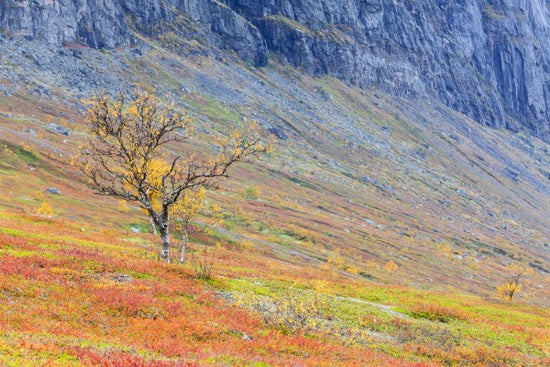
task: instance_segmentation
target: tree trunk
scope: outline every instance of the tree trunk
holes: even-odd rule
[[[188,232],[186,227],[184,230],[184,231],[182,239],[181,253],[180,256],[180,262],[182,265],[185,261],[185,257],[186,249],[188,242]]]
[[[157,229],[155,224],[153,218],[150,217],[150,222],[152,227],[153,233],[156,237],[157,233]]]
[[[170,260],[170,241],[169,236],[168,223],[166,222],[162,222],[160,230],[160,234],[162,242],[162,250],[161,257],[162,261],[169,262]]]

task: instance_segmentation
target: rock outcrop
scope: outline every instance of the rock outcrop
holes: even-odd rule
[[[42,38],[53,44],[81,42],[93,47],[114,47],[133,43],[137,32],[152,36],[179,29],[201,29],[209,45],[235,51],[241,58],[258,66],[266,65],[268,50],[311,74],[318,75],[330,74],[364,88],[373,86],[400,96],[436,100],[468,115],[482,124],[516,130],[525,129],[546,140],[550,140],[550,4],[544,0],[403,1],[385,0],[154,0],[105,0],[100,2],[85,0],[0,0],[0,30],[32,38]],[[189,33],[175,32],[184,38]]]
[[[52,44],[59,45],[78,42],[96,48],[111,48],[135,43],[135,31],[148,35],[157,35],[168,30],[186,27],[191,28],[196,25],[209,33],[213,46],[236,51],[240,57],[257,65],[265,65],[267,61],[267,51],[265,41],[259,31],[254,25],[222,3],[214,0],[199,1],[195,0],[184,1],[172,0],[163,1],[157,0],[106,0],[102,1],[82,0],[0,0],[0,30],[5,33],[14,34],[28,38],[40,38]]]

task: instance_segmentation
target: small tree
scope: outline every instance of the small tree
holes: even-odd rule
[[[216,247],[209,250],[207,246],[203,242],[201,251],[192,253],[191,258],[191,262],[196,274],[199,279],[208,280],[212,279],[212,272],[214,264],[214,258],[216,250]]]
[[[504,282],[499,286],[496,287],[498,295],[504,299],[509,301],[513,301],[514,297],[522,290],[523,286],[528,286],[534,273],[533,269],[523,264],[515,264],[508,267],[507,271],[511,273],[512,275],[508,280]],[[525,291],[523,294],[525,295]]]
[[[393,281],[394,277],[394,273],[399,269],[399,266],[394,262],[390,260],[384,266],[384,270],[389,276],[390,281]]]
[[[44,201],[39,208],[36,209],[36,214],[40,216],[46,217],[50,217],[54,216],[54,212],[49,203],[45,201]]]
[[[250,129],[246,132],[234,132],[227,138],[217,140],[218,153],[214,156],[191,154],[185,156],[172,154],[167,150],[178,148],[172,144],[183,142],[193,135],[192,122],[191,118],[175,109],[173,105],[163,107],[159,101],[146,92],[136,91],[133,99],[127,101],[123,94],[114,99],[106,95],[93,97],[88,101],[87,122],[93,138],[83,146],[79,157],[76,161],[81,170],[91,181],[96,190],[100,193],[139,203],[146,212],[161,236],[162,260],[169,261],[170,247],[170,211],[173,206],[185,197],[185,193],[189,190],[212,185],[217,178],[228,177],[228,168],[236,162],[254,159],[268,150],[261,142],[255,129]]]
[[[180,263],[184,263],[185,259],[185,254],[189,240],[189,235],[191,220],[203,210],[206,190],[201,188],[192,192],[186,192],[181,199],[173,205],[170,215],[170,220],[174,227],[181,235],[182,245],[180,255]]]
[[[497,288],[497,293],[498,293],[500,297],[504,298],[505,300],[512,301],[515,295],[520,291],[522,287],[519,283],[519,281],[513,280],[509,281],[507,281],[503,283],[499,286]]]
[[[339,249],[334,249],[336,250],[331,251],[327,257],[327,261],[325,264],[325,268],[328,270],[333,271],[344,270],[346,269],[345,262],[344,258],[341,256],[340,251]]]
[[[182,242],[180,256],[180,263],[184,263],[187,246],[189,242],[189,235],[191,232],[196,233],[205,233],[209,232],[212,225],[218,225],[222,220],[223,213],[221,208],[216,205],[212,205],[207,207],[205,205],[206,190],[203,188],[187,192],[183,195],[182,199],[174,204],[170,212],[170,221],[176,231],[180,234]],[[204,222],[200,223],[192,220],[199,214],[203,214],[207,217]]]

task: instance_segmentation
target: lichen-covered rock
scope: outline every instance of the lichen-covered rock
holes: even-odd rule
[[[101,1],[79,0],[0,0],[0,30],[30,38],[41,38],[53,44],[80,42],[93,47],[113,47],[133,43],[135,31],[154,36],[176,29],[183,24],[202,30],[210,45],[235,51],[241,58],[258,66],[266,65],[268,50],[313,75],[329,74],[364,88],[373,86],[400,96],[436,100],[468,115],[482,124],[515,130],[523,128],[546,140],[550,140],[550,7],[545,0],[398,1],[388,0],[107,0]],[[186,37],[189,33],[175,32],[178,37]]]

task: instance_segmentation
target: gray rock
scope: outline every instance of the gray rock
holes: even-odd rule
[[[449,137],[453,140],[457,142],[460,142],[460,137],[458,135],[454,134],[450,134]]]
[[[134,233],[141,233],[141,232],[140,228],[136,227],[131,227],[130,230]]]
[[[51,123],[49,123],[46,129],[51,132],[56,133],[62,134],[63,135],[68,136],[70,135],[70,131],[69,129],[62,126]]]
[[[32,92],[33,93],[37,95],[42,97],[44,96],[48,96],[51,94],[49,90],[47,88],[37,87],[33,89]]]
[[[0,85],[0,92],[2,92],[7,96],[11,96],[13,93],[13,91],[7,87],[6,86]]]
[[[286,141],[287,139],[288,141],[288,135],[279,127],[271,127],[267,130],[272,134],[275,135],[278,139]]]
[[[520,174],[519,170],[514,167],[506,167],[503,171],[504,176],[508,178],[514,182],[518,182],[519,180]]]
[[[258,29],[243,17],[224,4],[215,0],[196,0],[186,1],[168,0],[164,1],[156,0],[149,1],[139,0],[107,0],[103,1],[77,0],[61,0],[57,1],[43,0],[0,0],[0,29],[28,39],[40,38],[51,44],[59,46],[64,44],[81,43],[94,48],[109,48],[140,43],[134,37],[127,21],[129,18],[133,25],[144,34],[153,36],[162,32],[168,23],[172,23],[169,28],[178,30],[183,35],[185,25],[175,22],[177,16],[183,12],[191,20],[213,35],[212,41],[220,47],[234,50],[244,59],[258,65],[265,65],[267,61],[267,51],[265,42]]]
[[[268,43],[268,48],[288,61],[314,75],[329,74],[337,76],[350,83],[365,87],[376,85],[388,92],[412,98],[435,98],[484,124],[518,130],[520,125],[546,140],[550,139],[550,96],[549,92],[550,40],[550,9],[544,0],[498,2],[485,0],[462,2],[425,1],[415,2],[341,0],[288,0],[283,4],[270,0],[255,1],[233,0],[228,3],[257,25]]]
[[[364,219],[364,221],[368,224],[372,226],[375,226],[376,224],[377,223],[372,220],[368,219]]]
[[[53,195],[60,195],[62,194],[60,190],[58,188],[52,187],[47,189],[47,192]]]
[[[360,181],[368,185],[371,185],[376,187],[377,189],[382,190],[393,190],[393,188],[386,187],[386,186],[376,179],[372,178],[368,176],[364,176],[360,178]]]
[[[120,273],[118,274],[113,275],[113,280],[116,282],[122,282],[120,283],[130,282],[132,279],[130,275],[125,274]]]

